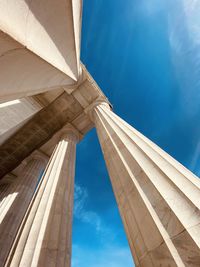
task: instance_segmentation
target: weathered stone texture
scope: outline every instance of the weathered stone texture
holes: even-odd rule
[[[94,120],[103,152],[110,176],[113,188],[115,194],[136,266],[146,267],[163,266],[183,266],[198,267],[200,262],[200,180],[152,142],[145,137],[112,112],[105,102],[94,107],[91,115]]]

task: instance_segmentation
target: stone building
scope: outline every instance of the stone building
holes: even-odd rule
[[[80,61],[82,0],[17,0],[1,0],[0,6],[0,153],[0,266],[5,267],[59,267],[70,266],[71,258],[71,238],[76,145],[91,128],[96,127],[99,139],[109,173],[113,189],[136,266],[146,267],[161,266],[200,266],[200,183],[198,178],[169,155],[124,121],[113,112],[111,104]]]

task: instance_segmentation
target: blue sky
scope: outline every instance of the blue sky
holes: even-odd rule
[[[200,84],[200,1],[194,0],[84,0],[81,59],[108,98],[114,107],[114,111],[129,123],[148,137],[197,175],[200,175]],[[76,179],[73,232],[73,248],[72,267],[132,267],[133,263],[123,227],[116,204],[96,133],[94,128],[77,147]]]

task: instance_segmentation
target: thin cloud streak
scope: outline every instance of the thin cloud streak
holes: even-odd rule
[[[86,205],[88,200],[88,193],[86,189],[77,184],[75,184],[74,203],[74,217],[84,223],[90,224],[90,225],[94,227],[97,232],[105,233],[109,232],[109,231],[104,224],[102,220],[98,214],[96,212],[89,210],[86,209]]]
[[[183,111],[187,116],[192,116],[199,112],[200,95],[199,91],[200,83],[200,15],[199,17],[200,9],[200,2],[192,0],[188,1],[189,0],[179,1],[181,0],[174,1],[172,0],[171,5],[169,5],[169,9],[171,7],[168,18],[168,22],[169,40],[171,48],[171,58],[173,63],[176,76],[179,87],[181,91],[181,96]],[[177,10],[179,10],[179,14],[177,17]],[[197,96],[194,100],[194,93]]]

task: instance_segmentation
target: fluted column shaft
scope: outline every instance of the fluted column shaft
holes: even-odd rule
[[[38,151],[33,153],[33,155],[27,159],[25,163],[21,173],[6,189],[4,193],[4,200],[1,206],[0,211],[0,266],[4,266],[5,261],[16,235],[17,231],[24,216],[28,206],[31,200],[41,172],[43,171],[46,165],[47,161],[47,157]]]
[[[107,166],[116,198],[134,259],[136,266],[148,267],[157,266],[200,266],[200,184],[199,179],[188,170],[153,143],[112,112],[106,103],[100,103],[93,107],[90,114],[96,126],[98,135]]]
[[[71,262],[71,242],[72,220],[73,195],[74,189],[75,150],[77,140],[77,136],[71,129],[62,137],[54,151],[36,192],[33,200],[28,210],[21,227],[18,232],[18,236],[15,241],[12,249],[5,266],[16,267],[23,267],[27,266],[32,267],[69,267]]]
[[[11,173],[10,173],[5,176],[4,177],[0,182],[0,223],[1,223],[4,217],[5,212],[6,214],[6,210],[7,208],[8,211],[9,207],[8,203],[12,204],[12,198],[14,198],[14,197],[11,193],[12,183],[16,180],[16,176]],[[6,209],[5,208],[6,206]]]

